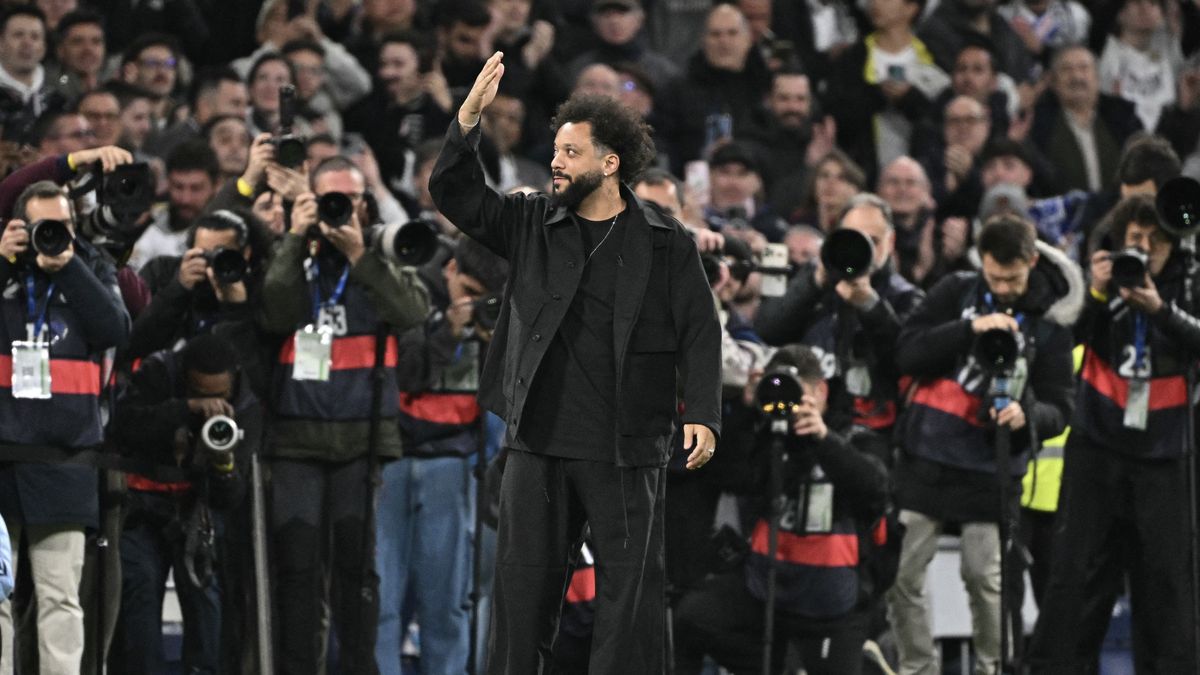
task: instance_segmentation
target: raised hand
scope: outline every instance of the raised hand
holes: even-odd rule
[[[503,56],[502,52],[497,51],[488,59],[459,110],[458,119],[460,126],[466,129],[472,128],[478,123],[483,109],[487,107],[494,99],[497,94],[500,80],[504,73]]]

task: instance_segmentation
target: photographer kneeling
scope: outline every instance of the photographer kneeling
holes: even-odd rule
[[[917,378],[907,407],[896,425],[902,452],[896,471],[897,501],[906,529],[896,583],[889,595],[890,621],[895,630],[902,672],[934,672],[937,662],[925,594],[926,571],[936,552],[938,536],[948,522],[961,527],[961,572],[970,600],[977,674],[997,673],[1001,659],[1001,480],[1006,491],[1003,517],[1010,523],[1015,514],[1030,447],[1063,431],[1071,411],[1073,387],[1070,328],[1082,304],[1083,286],[1079,268],[1057,249],[1037,243],[1033,224],[1007,215],[988,221],[976,241],[982,261],[981,271],[960,272],[939,281],[901,329],[896,357],[899,372]],[[981,352],[981,335],[1010,341],[1012,369],[1002,381]],[[1008,476],[1001,476],[996,447],[1000,425],[1010,430]],[[1006,381],[1012,384],[1003,392],[1007,405],[992,388]]]
[[[791,378],[804,396],[788,413],[788,433],[777,468],[772,468],[772,441],[768,428],[759,438],[754,487],[759,508],[744,566],[710,581],[681,599],[675,613],[676,674],[701,673],[703,655],[710,654],[720,665],[738,674],[762,672],[764,607],[768,592],[770,507],[776,499],[783,502],[776,551],[775,628],[772,653],[773,672],[783,672],[788,642],[796,639],[807,674],[853,675],[860,672],[871,609],[882,592],[865,567],[864,541],[885,510],[888,492],[887,472],[879,458],[887,453],[887,439],[859,425],[835,430],[826,426],[829,388],[819,358],[807,346],[791,345],[781,348],[767,365],[765,378]],[[782,488],[777,495],[770,494],[772,483]]]
[[[1187,255],[1177,238],[1164,230],[1150,196],[1131,196],[1120,202],[1108,217],[1111,241],[1122,246],[1122,251],[1096,251],[1091,258],[1090,296],[1075,329],[1076,339],[1086,346],[1071,433],[1064,450],[1064,476],[1050,573],[1028,660],[1032,673],[1088,673],[1100,658],[1103,637],[1117,597],[1128,583],[1133,605],[1133,651],[1137,672],[1196,673],[1196,660],[1192,653],[1191,584],[1189,580],[1187,461],[1187,369],[1200,353],[1200,326],[1195,308],[1186,305],[1187,272]]]
[[[144,360],[116,407],[112,433],[127,455],[146,464],[145,474],[169,485],[167,490],[130,489],[127,516],[120,541],[123,577],[120,628],[122,639],[114,659],[122,673],[161,673],[166,667],[162,646],[161,604],[168,572],[172,570],[184,620],[184,668],[186,672],[219,672],[222,587],[217,583],[218,537],[223,524],[218,511],[229,511],[241,502],[246,490],[246,469],[262,435],[263,412],[240,368],[239,347],[217,335],[205,334],[192,339],[179,351],[162,350]]]

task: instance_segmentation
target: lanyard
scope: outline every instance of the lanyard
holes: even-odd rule
[[[1143,369],[1144,365],[1146,350],[1146,346],[1147,328],[1145,315],[1139,311],[1134,311],[1134,338],[1135,360],[1134,373],[1141,373]]]
[[[320,296],[319,277],[319,264],[315,258],[310,257],[305,262],[307,280],[311,288],[312,300],[312,322],[315,327],[319,316],[319,311],[321,307],[336,305],[344,293],[347,283],[350,266],[346,264],[343,269],[338,282],[333,292],[327,300],[322,301]]]
[[[30,341],[40,339],[45,323],[48,310],[55,288],[55,283],[51,281],[46,292],[46,298],[40,313],[37,312],[35,282],[33,275],[28,275],[26,279],[27,315],[27,336]]]
[[[984,298],[987,308],[989,312],[994,313],[997,311],[994,303],[994,299],[991,293],[986,292]],[[1024,316],[1022,312],[1016,312],[1013,316],[1019,327],[1023,327],[1023,322]]]

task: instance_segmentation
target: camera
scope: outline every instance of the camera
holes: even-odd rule
[[[97,207],[81,221],[81,232],[94,244],[107,248],[118,259],[135,243],[145,229],[145,225],[137,224],[141,217],[151,209],[155,198],[155,181],[149,165],[143,162],[117,166],[112,171],[104,173],[98,161],[94,166],[93,174],[99,177],[99,184],[96,188]]]
[[[247,271],[247,263],[240,250],[220,247],[204,253],[204,257],[213,272],[214,279],[221,285],[228,285],[240,282],[245,279]]]
[[[497,294],[490,294],[473,301],[472,313],[475,323],[479,328],[490,332],[494,330],[499,318],[502,302],[501,297]]]
[[[871,270],[875,254],[874,246],[869,238],[856,230],[842,228],[831,233],[823,243],[820,252],[820,259],[831,281],[835,284],[844,280],[851,280],[869,274]]]
[[[369,246],[380,252],[386,257],[406,266],[418,266],[430,261],[438,250],[438,237],[436,227],[424,220],[416,220],[403,223],[396,223],[377,226],[369,232]]]
[[[331,192],[321,195],[318,199],[317,204],[318,218],[331,227],[343,227],[351,221],[353,214],[353,202],[348,195],[338,192]]]
[[[278,135],[270,140],[275,148],[275,162],[281,166],[293,169],[300,167],[307,158],[306,142],[303,138],[293,132],[297,107],[296,98],[296,90],[293,85],[285,84],[279,88],[279,104],[280,126]]]
[[[29,236],[32,249],[37,253],[49,257],[55,257],[67,250],[74,239],[66,223],[60,220],[42,219],[33,222],[25,226]]]
[[[767,416],[776,419],[789,419],[793,410],[801,404],[804,395],[804,391],[798,375],[798,370],[793,366],[781,366],[764,374],[756,387],[755,400],[759,409]]]
[[[234,449],[240,444],[244,437],[244,430],[240,428],[233,418],[223,415],[217,415],[206,420],[200,430],[198,437],[199,448],[211,466],[232,469]]]
[[[1110,259],[1112,263],[1112,279],[1119,287],[1126,288],[1138,287],[1143,286],[1148,267],[1148,254],[1136,248],[1128,248],[1110,255]]]
[[[972,346],[972,354],[977,364],[991,378],[988,393],[995,409],[1002,410],[1010,401],[1021,398],[1026,377],[1021,357],[1024,350],[1024,337],[1021,333],[999,328],[993,328],[977,335]]]

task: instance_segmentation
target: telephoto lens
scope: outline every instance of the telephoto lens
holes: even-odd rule
[[[353,212],[353,203],[348,195],[338,192],[332,192],[321,195],[318,199],[318,214],[320,221],[331,227],[341,227],[346,225],[350,222]]]
[[[437,251],[438,239],[436,227],[422,220],[417,220],[404,223],[396,223],[376,227],[370,234],[370,245],[387,257],[402,265],[411,266],[419,266],[431,260]]]
[[[225,248],[217,248],[204,254],[209,266],[213,271],[214,278],[219,284],[226,285],[237,283],[244,280],[247,272],[247,263],[241,252],[235,249]]]
[[[27,226],[32,248],[38,253],[50,257],[54,257],[63,253],[70,245],[73,239],[69,228],[63,221],[48,219],[35,221]]]
[[[200,437],[202,443],[209,449],[215,451],[230,451],[241,441],[244,434],[234,419],[224,415],[218,415],[208,419],[201,428]]]
[[[820,253],[820,258],[830,278],[834,283],[844,280],[854,279],[870,273],[875,253],[871,240],[861,233],[855,230],[843,228],[832,232],[823,244]]]

